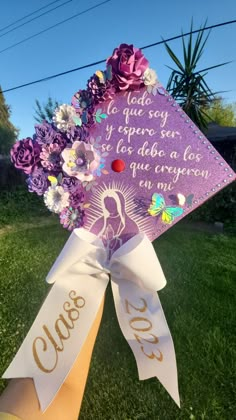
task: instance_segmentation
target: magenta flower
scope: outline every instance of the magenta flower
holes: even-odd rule
[[[142,78],[145,71],[148,68],[149,64],[148,60],[145,58],[140,49],[135,48],[133,45],[122,44],[113,51],[113,55],[107,59],[107,64],[112,66],[113,81],[117,86],[118,90],[137,89],[143,84]]]
[[[62,165],[63,170],[67,175],[72,176],[78,179],[82,182],[87,181],[92,181],[94,178],[94,173],[99,166],[100,162],[100,156],[96,152],[91,144],[88,144],[81,141],[75,141],[71,148],[65,148],[61,155],[64,161],[63,166]]]
[[[87,85],[88,89],[91,93],[94,99],[94,103],[96,104],[112,99],[115,93],[115,86],[108,80],[104,81],[103,83],[95,73],[88,81]]]
[[[42,148],[42,152],[40,154],[41,163],[43,167],[49,171],[56,171],[60,170],[60,158],[61,150],[60,146],[56,143],[52,143],[48,145],[44,145]]]
[[[40,161],[40,153],[41,149],[38,143],[33,141],[31,138],[28,137],[24,139],[16,142],[13,146],[10,152],[12,162],[16,168],[21,170],[27,174],[31,174],[36,166],[37,167]]]

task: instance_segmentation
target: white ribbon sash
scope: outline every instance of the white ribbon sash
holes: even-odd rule
[[[123,334],[131,348],[136,360],[140,380],[157,377],[179,407],[180,406],[174,345],[171,336],[160,301],[156,292],[165,286],[166,280],[151,243],[144,234],[138,234],[118,249],[108,262],[103,244],[96,236],[82,229],[75,229],[71,235],[50,271],[47,277],[47,281],[54,284],[31,328],[14,359],[4,374],[3,378],[29,377],[33,378],[42,411],[46,410],[65,380],[81,350],[98,311],[108,283],[110,274],[117,317]]]

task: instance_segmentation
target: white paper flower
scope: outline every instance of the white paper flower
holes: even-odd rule
[[[156,71],[150,68],[149,68],[147,69],[146,69],[143,75],[143,81],[146,86],[150,86],[148,85],[154,86],[156,85],[158,81]]]
[[[66,131],[72,127],[75,126],[74,118],[76,117],[76,110],[72,106],[65,104],[64,104],[55,109],[55,113],[54,111],[53,121],[59,130]]]
[[[69,206],[69,192],[67,192],[60,186],[50,186],[44,194],[44,201],[49,210],[55,213],[60,213],[65,207]]]

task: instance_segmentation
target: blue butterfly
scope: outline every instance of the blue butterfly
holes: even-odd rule
[[[161,215],[162,221],[163,223],[167,224],[171,224],[174,220],[175,218],[180,216],[183,214],[184,210],[180,207],[166,206],[166,204],[163,195],[156,193],[155,192],[152,196],[152,202],[150,206],[149,205],[148,213],[152,216],[157,216]]]

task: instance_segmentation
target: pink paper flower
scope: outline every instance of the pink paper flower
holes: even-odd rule
[[[117,85],[118,90],[137,89],[143,84],[142,76],[149,65],[149,61],[145,58],[140,49],[135,48],[133,45],[122,44],[113,51],[113,55],[107,59],[107,65],[111,65],[114,83]]]
[[[60,157],[61,149],[59,145],[57,144],[52,143],[52,144],[42,146],[42,151],[40,154],[41,163],[44,168],[50,171],[56,171],[60,170]]]
[[[87,181],[92,181],[94,178],[94,173],[99,166],[100,162],[100,156],[96,152],[91,144],[88,144],[81,141],[75,141],[71,148],[65,148],[61,155],[64,161],[63,166],[62,165],[63,170],[67,175],[72,176],[78,179],[82,182]]]

